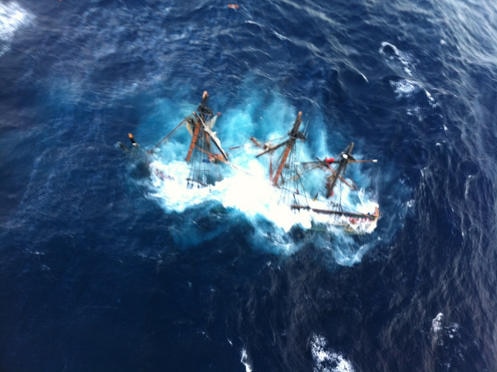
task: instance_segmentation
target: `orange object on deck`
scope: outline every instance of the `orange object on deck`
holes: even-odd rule
[[[229,4],[226,6],[230,9],[234,9],[235,10],[239,9],[239,5],[237,4],[235,4],[231,3],[233,4]]]

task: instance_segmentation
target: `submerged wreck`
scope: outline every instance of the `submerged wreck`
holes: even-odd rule
[[[251,136],[250,141],[262,150],[255,157],[268,156],[269,179],[273,187],[279,190],[280,199],[278,202],[286,206],[294,213],[309,213],[314,226],[337,226],[356,234],[371,233],[375,228],[380,215],[379,206],[375,203],[342,205],[342,190],[336,191],[338,185],[345,185],[350,191],[356,193],[360,191],[357,185],[345,176],[348,165],[352,163],[377,163],[376,159],[367,160],[355,159],[353,155],[354,143],[350,143],[336,158],[317,159],[313,161],[301,162],[296,151],[298,143],[306,140],[306,134],[300,129],[302,122],[302,112],[299,112],[287,136],[277,144],[263,143]],[[204,90],[201,102],[193,113],[184,119],[170,132],[165,136],[150,150],[146,151],[149,161],[149,169],[153,182],[177,188],[205,188],[221,180],[226,173],[225,165],[236,167],[229,162],[229,158],[213,128],[220,114],[214,114],[207,104],[208,93]],[[180,127],[185,127],[190,135],[184,159],[179,162],[180,166],[173,161],[168,164],[162,162],[154,155]],[[129,134],[132,147],[138,147],[133,135]],[[319,180],[317,190],[315,179]]]
[[[341,197],[334,198],[337,183],[341,182],[354,191],[358,190],[356,184],[344,177],[348,163],[360,163],[371,162],[376,163],[377,159],[365,160],[356,160],[352,154],[354,143],[350,143],[337,159],[332,158],[318,159],[312,162],[299,162],[295,150],[297,142],[306,140],[306,135],[299,129],[302,122],[302,112],[299,112],[286,139],[275,145],[261,142],[252,137],[252,142],[264,150],[256,156],[259,157],[268,154],[271,158],[269,162],[269,177],[272,184],[281,190],[281,201],[289,206],[293,211],[311,213],[313,221],[318,225],[328,225],[339,226],[350,232],[359,234],[372,232],[375,228],[380,215],[377,203],[372,210],[366,212],[346,209],[341,202]],[[324,197],[319,192],[312,194],[306,190],[305,178],[316,169],[324,170],[325,176],[323,182],[326,191]],[[273,156],[278,156],[277,161],[273,164]]]
[[[209,186],[222,179],[223,172],[219,168],[223,164],[228,162],[228,155],[222,146],[221,141],[214,130],[215,123],[220,115],[219,113],[214,114],[212,110],[207,104],[209,96],[207,91],[203,91],[202,100],[195,111],[184,119],[172,130],[165,136],[150,150],[148,150],[150,172],[155,180],[162,183],[172,181],[176,184],[186,182],[186,188],[201,188]],[[185,168],[180,166],[174,167],[170,167],[166,164],[162,163],[154,154],[159,151],[180,127],[185,127],[190,134],[190,140],[185,155],[183,163],[186,163],[187,175],[184,174]]]
[[[228,156],[226,152],[222,147],[221,142],[213,128],[220,114],[214,114],[211,109],[207,106],[208,92],[204,91],[202,96],[202,100],[195,112],[183,121],[191,135],[191,139],[185,159],[186,162],[190,164],[190,174],[187,180],[189,187],[204,187],[216,181],[216,177],[213,178],[212,167],[213,164],[224,163],[228,162]]]

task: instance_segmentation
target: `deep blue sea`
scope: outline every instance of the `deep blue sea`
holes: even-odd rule
[[[223,1],[131,0],[0,0],[0,372],[62,371],[497,371],[497,199],[497,3],[492,0],[379,0],[333,1],[302,0],[240,1],[235,9]],[[284,233],[261,212],[239,208],[256,190],[231,191],[229,205],[219,200],[183,201],[188,189],[169,199],[153,188],[144,160],[120,150],[116,144],[134,133],[142,148],[150,148],[196,107],[204,90],[210,91],[210,107],[222,113],[215,128],[233,155],[250,137],[284,133],[301,110],[308,135],[307,150],[312,156],[336,155],[352,140],[361,158],[377,158],[380,162],[352,168],[353,175],[381,207],[381,217],[374,233],[358,236],[296,228]],[[181,159],[185,149],[171,148]]]

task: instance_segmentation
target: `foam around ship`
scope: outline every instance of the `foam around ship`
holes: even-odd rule
[[[262,142],[251,136],[250,141],[261,150],[255,158],[269,157],[266,161],[270,182],[277,192],[277,202],[280,207],[288,208],[288,213],[305,214],[312,222],[313,227],[327,228],[338,227],[348,232],[358,234],[370,233],[375,230],[380,215],[379,206],[376,202],[350,202],[351,199],[361,200],[363,193],[355,183],[346,177],[346,169],[350,163],[377,163],[376,159],[367,160],[355,159],[353,155],[354,143],[350,143],[336,158],[327,158],[304,162],[300,161],[295,150],[299,142],[306,141],[306,134],[299,129],[302,123],[302,113],[299,112],[287,136],[274,145],[268,142]],[[152,184],[157,188],[173,190],[169,195],[181,195],[190,190],[195,189],[194,198],[199,201],[207,200],[213,189],[228,173],[229,167],[240,168],[230,162],[228,154],[223,148],[214,128],[219,115],[214,113],[207,105],[208,93],[204,91],[201,102],[196,111],[184,119],[151,149],[144,151],[148,164]],[[183,126],[190,134],[189,146],[185,146],[185,159],[165,162],[155,155],[162,147],[168,146],[169,140],[176,131]],[[130,134],[131,146],[138,147],[134,137]],[[166,204],[175,202],[166,200]],[[243,171],[249,175],[250,171]]]

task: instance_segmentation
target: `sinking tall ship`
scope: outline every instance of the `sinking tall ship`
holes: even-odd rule
[[[262,150],[256,157],[268,156],[269,179],[272,185],[279,190],[280,199],[278,202],[288,207],[289,213],[307,213],[315,226],[338,226],[349,232],[359,234],[372,232],[375,228],[380,215],[378,204],[373,202],[365,203],[343,203],[341,186],[345,185],[352,193],[360,191],[354,182],[346,177],[346,170],[349,164],[354,163],[376,162],[376,160],[357,160],[352,154],[355,143],[350,143],[336,159],[332,158],[317,159],[313,161],[301,162],[296,151],[297,143],[306,141],[306,135],[300,130],[303,113],[299,112],[286,138],[276,144],[264,143],[252,137],[251,141]],[[149,161],[150,174],[154,185],[167,187],[179,191],[170,195],[184,195],[184,189],[198,188],[203,195],[208,195],[210,188],[227,175],[227,165],[239,169],[230,163],[227,152],[223,148],[214,128],[220,114],[214,114],[207,104],[208,93],[204,91],[201,102],[193,113],[184,119],[151,149],[146,151]],[[156,154],[181,126],[189,132],[189,143],[184,145],[184,158],[165,162]],[[130,134],[132,145],[137,147],[134,137]]]
[[[276,144],[263,143],[252,137],[252,142],[263,150],[257,156],[270,155],[269,168],[269,174],[270,182],[281,191],[281,202],[286,203],[295,213],[311,213],[313,222],[317,225],[327,225],[343,227],[346,231],[359,234],[372,232],[376,227],[380,214],[378,204],[374,203],[368,205],[360,204],[357,210],[346,208],[342,203],[341,195],[336,195],[335,190],[338,183],[342,183],[353,191],[358,191],[358,188],[354,182],[345,178],[345,171],[350,163],[378,162],[376,159],[366,160],[358,160],[353,157],[352,152],[354,148],[354,143],[350,143],[337,159],[331,158],[318,159],[310,162],[299,162],[295,152],[297,141],[306,141],[306,136],[300,129],[302,121],[302,112],[299,112],[287,137],[282,141]],[[306,179],[310,174],[318,169],[323,176],[324,192],[308,190],[309,184]],[[277,157],[275,162],[273,157]]]

